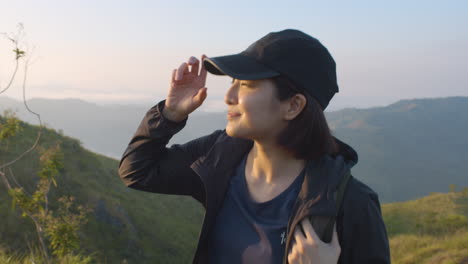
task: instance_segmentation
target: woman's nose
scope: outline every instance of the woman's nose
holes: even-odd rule
[[[235,83],[231,85],[231,86],[226,93],[224,99],[225,103],[228,105],[236,104],[237,102],[237,84]]]

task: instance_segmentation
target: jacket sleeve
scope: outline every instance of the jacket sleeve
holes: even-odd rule
[[[344,238],[340,238],[341,250],[341,254],[339,263],[348,264],[391,264],[389,244],[385,225],[381,213],[381,209],[378,196],[375,192],[360,195],[359,201],[355,201],[354,206],[347,212],[348,216],[343,219],[344,225],[342,234]]]
[[[209,135],[196,139],[184,144],[175,144],[168,148],[166,146],[173,135],[180,131],[186,124],[187,119],[180,122],[174,122],[164,117],[162,113],[165,104],[165,100],[163,100],[149,110],[144,117],[131,140],[122,157],[120,162],[118,171],[121,179],[128,187],[139,190],[158,193],[167,194],[189,195],[204,204],[205,195],[203,185],[199,177],[190,167],[193,162],[207,153],[222,131],[218,130]]]

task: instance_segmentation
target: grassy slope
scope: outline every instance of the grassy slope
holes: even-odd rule
[[[383,214],[390,240],[392,263],[397,264],[424,263],[436,263],[440,264],[459,263],[468,263],[468,191],[463,192],[449,193],[435,193],[420,199],[404,202],[385,204],[382,206]]]

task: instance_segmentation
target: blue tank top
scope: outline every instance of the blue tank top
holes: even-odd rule
[[[246,156],[237,167],[235,173],[231,179],[230,184],[210,235],[209,248],[209,263],[213,264],[224,263],[242,264],[253,263],[258,264],[269,263],[281,263],[284,255],[286,238],[286,230],[291,211],[303,181],[305,170],[302,171],[292,184],[276,197],[266,202],[257,202],[252,199],[248,191],[245,175]]]

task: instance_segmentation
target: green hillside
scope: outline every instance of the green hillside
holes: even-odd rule
[[[188,263],[192,258],[203,217],[202,206],[192,199],[187,197],[152,194],[130,189],[122,183],[117,173],[118,161],[83,149],[78,140],[64,136],[51,129],[44,129],[39,144],[43,147],[52,146],[55,142],[60,141],[64,158],[64,167],[57,179],[58,188],[51,188],[50,201],[65,194],[75,196],[78,203],[86,205],[92,209],[88,222],[81,232],[83,250],[86,254],[95,253],[99,263],[119,263],[125,259],[130,263],[158,263]],[[21,218],[18,210],[12,211],[10,198],[6,192],[6,187],[0,181],[0,247],[7,251],[27,252],[27,241],[37,241],[32,223],[29,219]],[[35,140],[38,127],[21,122],[22,131],[8,142],[0,142],[1,150],[8,144],[10,152],[0,152],[0,164],[5,163],[31,147]],[[37,151],[33,151],[11,167],[19,182],[27,188],[32,188],[37,178],[36,174],[39,164]],[[0,117],[0,123],[4,123],[4,118]]]
[[[404,202],[386,204],[382,205],[382,212],[390,240],[392,263],[397,264],[431,264],[468,263],[468,191],[466,188],[464,192],[442,193],[435,193],[420,199]]]

